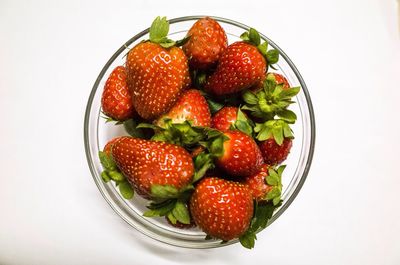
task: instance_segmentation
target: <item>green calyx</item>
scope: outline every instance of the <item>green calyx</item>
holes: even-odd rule
[[[287,166],[283,165],[277,168],[278,169],[270,168],[268,170],[268,175],[265,179],[266,184],[267,184],[272,187],[270,191],[265,195],[265,200],[272,202],[274,206],[278,205],[281,201],[282,187],[282,174],[284,170]]]
[[[123,197],[124,198],[128,200],[133,198],[134,194],[133,188],[132,187],[128,181],[122,173],[118,168],[113,159],[111,155],[107,155],[105,152],[99,151],[99,158],[104,170],[101,174],[102,180],[107,184],[110,180],[114,181],[116,186],[118,186],[120,192]]]
[[[184,224],[190,224],[190,215],[187,207],[187,203],[194,189],[194,186],[190,184],[183,188],[179,190],[175,187],[170,185],[163,185],[153,184],[151,187],[151,194],[154,200],[146,207],[150,210],[144,212],[143,216],[148,217],[155,217],[166,216],[174,225],[178,221]]]
[[[143,129],[145,128],[154,130],[154,134],[150,140],[161,141],[179,145],[188,148],[192,147],[197,144],[202,140],[205,139],[206,135],[204,132],[204,128],[199,126],[192,126],[191,121],[185,121],[181,123],[173,123],[171,119],[164,119],[162,123],[162,127],[153,124],[143,123],[139,124],[136,128],[139,129]]]
[[[189,39],[191,37],[185,37],[184,39],[177,41],[172,40],[168,38],[167,37],[169,30],[169,23],[166,17],[162,17],[158,16],[152,23],[149,32],[150,41],[158,44],[164,48],[169,48],[175,46],[181,46],[185,44]]]
[[[241,108],[245,110],[250,110],[253,116],[267,120],[272,119],[276,115],[285,120],[289,123],[293,123],[297,120],[296,114],[292,111],[287,109],[289,105],[293,103],[292,98],[298,94],[300,90],[300,87],[295,87],[284,89],[282,84],[277,84],[277,83],[273,74],[268,74],[266,79],[261,90],[254,92],[248,90],[243,93],[242,97],[246,104]]]
[[[279,51],[275,49],[272,49],[268,50],[268,42],[266,41],[261,43],[261,37],[257,30],[253,28],[250,28],[249,31],[244,32],[240,37],[242,40],[253,45],[257,47],[260,52],[265,58],[267,61],[268,65],[271,65],[277,63],[279,59]]]
[[[282,145],[283,142],[285,138],[293,139],[294,137],[293,133],[288,123],[284,120],[269,120],[263,123],[257,123],[254,129],[254,130],[256,134],[256,139],[260,141],[264,141],[268,139],[273,138],[278,145]]]
[[[253,135],[254,122],[247,117],[241,110],[239,107],[236,120],[234,124],[232,126],[231,124],[231,129],[236,129],[250,136],[254,136]]]
[[[253,248],[255,244],[255,240],[257,239],[256,234],[260,231],[266,228],[270,219],[271,219],[274,212],[277,207],[279,207],[279,204],[275,205],[271,202],[255,202],[254,209],[254,213],[249,227],[245,233],[238,238],[242,246],[249,249]]]
[[[181,224],[190,224],[190,215],[187,206],[186,202],[178,199],[169,199],[159,202],[151,202],[147,207],[149,210],[143,213],[143,216],[148,217],[157,217],[166,216],[172,224],[176,224],[178,220]]]
[[[255,201],[253,218],[247,231],[241,236],[239,238],[240,243],[245,247],[250,249],[254,247],[257,233],[262,230],[266,228],[270,219],[271,219],[276,208],[280,206],[282,202],[281,198],[282,190],[282,173],[286,166],[283,165],[276,169],[270,168],[268,170],[268,175],[265,180],[266,184],[272,187],[270,191],[265,195],[265,201]]]

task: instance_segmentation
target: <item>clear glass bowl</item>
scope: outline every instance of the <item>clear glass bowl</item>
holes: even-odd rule
[[[186,230],[177,229],[168,225],[164,218],[146,218],[141,215],[146,209],[147,201],[136,195],[133,199],[129,201],[122,198],[112,182],[104,183],[101,177],[102,168],[98,156],[98,151],[102,149],[107,141],[117,136],[126,135],[122,125],[117,126],[111,123],[106,123],[101,116],[101,94],[107,78],[114,68],[125,63],[125,56],[128,50],[144,39],[148,39],[148,28],[133,37],[117,50],[105,65],[96,80],[88,100],[84,123],[84,132],[85,148],[88,164],[95,182],[104,198],[117,214],[130,225],[142,233],[158,241],[177,246],[191,248],[209,248],[225,246],[239,241],[233,240],[223,244],[218,240],[205,240],[205,234],[197,228]],[[307,176],[312,161],[315,138],[315,122],[311,100],[306,85],[297,69],[287,55],[272,41],[265,36],[261,34],[261,38],[268,41],[271,46],[280,51],[281,56],[277,65],[278,72],[284,75],[288,80],[291,86],[301,86],[301,92],[297,95],[296,102],[291,108],[299,116],[296,124],[292,127],[296,138],[295,138],[291,152],[286,162],[287,166],[282,180],[284,188],[282,197],[283,203],[275,212],[269,223],[273,223],[289,206],[300,190]],[[170,38],[175,39],[183,38],[194,22],[203,16],[192,16],[188,17],[182,17],[170,20]],[[228,36],[229,43],[239,40],[239,36],[250,27],[245,25],[225,18],[213,17],[222,25]]]

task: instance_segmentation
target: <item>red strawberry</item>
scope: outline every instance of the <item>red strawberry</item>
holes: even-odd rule
[[[268,169],[267,165],[263,165],[260,170],[260,171],[250,176],[246,177],[244,181],[243,180],[243,184],[247,185],[251,192],[254,199],[258,200],[256,201],[264,200],[265,195],[272,189],[272,186],[268,185],[265,180],[268,175]]]
[[[216,113],[214,115],[212,119],[212,127],[218,130],[222,131],[226,131],[230,129],[232,125],[234,125],[237,119],[238,109],[237,107],[231,107],[227,106],[229,107],[224,107],[221,109]]]
[[[276,73],[268,73],[271,74],[275,77],[275,80],[278,85],[282,83],[283,89],[287,89],[290,88],[289,82],[288,81],[283,75]]]
[[[266,61],[263,55],[259,51],[256,46],[246,42],[236,42],[230,45],[229,45],[222,55],[215,72],[208,79],[205,85],[206,90],[216,95],[220,95],[231,94],[249,88],[258,83],[264,78],[267,67]]]
[[[284,138],[284,139],[281,145],[277,144],[274,138],[270,138],[261,142],[259,145],[259,147],[263,156],[265,162],[269,165],[276,165],[282,163],[287,157],[291,149],[292,145],[292,139],[288,138]]]
[[[123,137],[117,137],[107,142],[107,143],[104,147],[103,152],[108,155],[111,155],[111,151],[113,146],[116,142],[122,138]]]
[[[205,149],[205,147],[201,146],[197,146],[191,153],[192,158],[194,158],[198,155],[202,153]]]
[[[211,116],[207,101],[201,94],[199,90],[191,89],[184,92],[183,94],[172,108],[164,115],[157,120],[157,125],[162,126],[164,123],[164,119],[171,119],[173,123],[181,123],[186,120],[191,121],[193,126],[201,126],[210,127],[211,121]]]
[[[125,137],[113,144],[112,153],[113,157],[118,167],[131,183],[139,194],[147,198],[151,197],[151,187],[153,184],[166,185],[170,185],[180,190],[191,182],[194,171],[194,167],[192,159],[189,153],[183,148],[179,146],[163,142],[152,141],[129,137]]]
[[[220,57],[222,52],[226,49],[227,45],[227,38],[226,34],[224,30],[217,21],[208,17],[204,17],[206,18],[199,19],[190,29],[186,35],[191,37],[188,42],[182,46],[183,50],[189,59],[190,66],[196,69],[206,69],[211,67],[218,61]]]
[[[134,110],[132,103],[132,99],[128,88],[126,79],[127,77],[125,67],[121,66],[117,66],[112,72],[108,78],[105,85],[102,95],[101,104],[103,112],[108,116],[116,120],[123,121],[133,116]]]
[[[233,176],[239,176],[244,177],[258,172],[261,167],[263,163],[263,159],[260,150],[255,142],[252,137],[240,131],[234,130],[236,131],[228,131],[224,133],[229,139],[224,142],[223,147],[224,151],[223,155],[216,160],[216,164],[222,169],[229,174]]]
[[[253,200],[250,190],[243,184],[214,177],[210,177],[202,179],[195,189],[190,201],[190,208],[191,214],[196,224],[206,233],[211,236],[224,240],[229,240],[240,237],[248,228],[253,215]]]
[[[150,120],[157,118],[169,110],[175,103],[178,99],[183,89],[190,85],[190,81],[189,70],[187,57],[181,49],[175,46],[175,42],[171,40],[167,39],[169,25],[165,17],[161,18],[157,16],[150,29],[150,41],[141,42],[131,49],[128,54],[126,63],[127,71],[128,85],[131,92],[135,109],[142,118]]]

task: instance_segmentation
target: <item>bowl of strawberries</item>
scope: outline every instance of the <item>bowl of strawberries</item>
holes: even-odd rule
[[[274,43],[256,30],[238,22],[218,17],[190,16],[168,20],[164,17],[157,17],[149,28],[139,33],[123,44],[108,61],[97,78],[88,100],[84,127],[85,147],[88,164],[95,182],[104,198],[119,216],[135,229],[156,240],[172,245],[190,248],[213,248],[240,242],[245,248],[253,248],[258,234],[276,220],[288,207],[301,189],[310,168],[314,149],[315,125],[312,103],[305,82],[288,56]]]

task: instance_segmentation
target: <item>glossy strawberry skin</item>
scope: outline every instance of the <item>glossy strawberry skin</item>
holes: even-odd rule
[[[107,80],[102,94],[101,103],[102,109],[105,114],[110,117],[116,120],[122,121],[132,117],[134,112],[132,100],[127,84],[127,76],[125,67],[119,66],[114,69],[110,75]]]
[[[212,119],[212,127],[218,130],[222,131],[226,131],[230,130],[231,126],[234,125],[237,119],[238,108],[237,107],[233,107],[227,106],[228,107],[224,107],[221,109],[216,113],[214,115]]]
[[[213,177],[208,177],[201,180],[197,186],[190,200],[190,208],[191,214],[196,224],[208,235],[224,240],[230,240],[238,237],[244,233],[248,228],[253,215],[253,199],[250,191],[245,185],[235,182]]]
[[[209,92],[216,95],[223,95],[235,93],[253,86],[259,83],[264,78],[267,67],[266,60],[256,47],[250,44],[243,42],[236,42],[230,45],[229,45],[222,55],[217,67],[216,72],[209,77],[205,85],[205,89]]]
[[[163,123],[164,119],[171,119],[173,123],[181,123],[186,120],[191,121],[193,126],[201,126],[210,127],[211,123],[211,116],[207,101],[201,94],[199,90],[193,89],[189,89],[191,90],[186,90],[175,104],[168,112],[168,113],[159,118],[156,123],[161,126],[164,122]]]
[[[119,140],[113,145],[112,152],[113,157],[118,167],[131,183],[138,194],[146,198],[151,198],[151,185],[155,184],[164,185],[171,185],[178,189],[182,188],[191,182],[194,171],[194,167],[192,159],[189,153],[182,147],[168,143],[152,141],[129,137],[124,137]]]
[[[255,142],[252,137],[240,131],[234,130],[236,131],[228,131],[224,133],[229,139],[225,141],[223,146],[224,150],[224,154],[216,160],[216,164],[227,173],[233,176],[242,177],[248,176],[253,174],[259,171],[264,162],[260,150]]]
[[[291,88],[290,87],[288,80],[282,75],[277,73],[276,73],[272,73],[275,78],[277,84],[282,84],[283,89]]]
[[[135,109],[141,117],[148,120],[152,120],[157,118],[168,111],[176,102],[184,89],[190,84],[190,78],[187,57],[180,48],[174,47],[167,49],[162,47],[158,44],[150,42],[141,42],[129,51],[126,62],[128,86],[131,92],[133,103]]]
[[[266,164],[271,165],[276,165],[282,163],[287,157],[292,147],[292,140],[288,138],[285,138],[282,144],[283,145],[278,145],[274,139],[270,138],[265,141],[261,142],[259,145],[264,160]]]
[[[265,179],[268,175],[268,167],[267,165],[263,165],[260,170],[256,173],[250,176],[247,176],[242,183],[246,185],[250,190],[254,199],[258,201],[264,200],[265,195],[273,188],[267,184]]]
[[[114,138],[107,142],[105,146],[104,147],[103,152],[107,154],[107,155],[111,155],[113,145],[119,140],[123,137],[117,137],[115,138]]]
[[[187,36],[191,36],[189,40],[182,48],[185,53],[189,59],[190,66],[194,69],[207,69],[214,66],[227,46],[227,38],[226,34],[224,30],[217,21],[208,17],[204,17],[206,18],[199,19],[191,28],[188,32]]]

